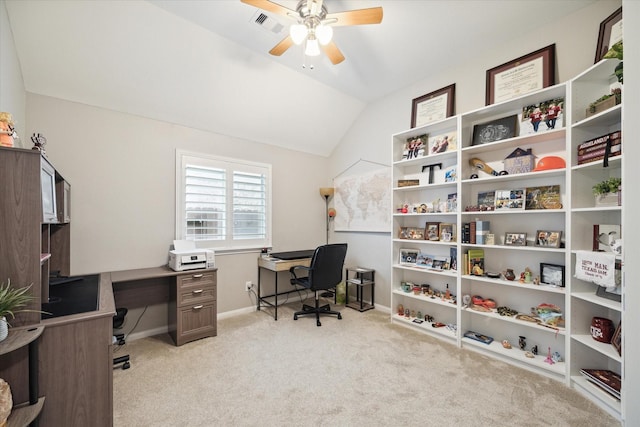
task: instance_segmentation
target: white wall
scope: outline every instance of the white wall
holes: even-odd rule
[[[175,148],[227,157],[240,157],[252,161],[270,163],[273,167],[273,246],[275,250],[311,249],[325,242],[324,203],[317,189],[326,185],[327,162],[326,158],[94,107],[34,94],[27,94],[27,108],[30,131],[43,133],[48,139],[46,150],[49,159],[71,185],[71,269],[73,275],[158,266],[166,264],[169,247],[175,237]],[[251,306],[252,302],[244,288],[246,280],[257,281],[256,252],[246,254],[217,255],[218,279],[218,309],[220,313]]]
[[[485,103],[485,74],[487,70],[523,55],[554,43],[556,47],[556,82],[560,83],[569,80],[593,64],[600,22],[621,6],[621,0],[601,0],[574,14],[550,23],[533,34],[516,34],[505,37],[505,44],[471,58],[463,66],[452,69],[446,66],[447,58],[433,58],[434,67],[442,69],[442,73],[406,88],[372,104],[363,112],[331,156],[329,176],[333,177],[360,158],[391,165],[391,135],[409,129],[412,99],[451,84],[456,83],[456,113],[463,113],[483,107]],[[349,252],[353,263],[376,269],[376,306],[388,308],[390,300],[390,234],[340,233],[333,234],[332,239],[349,242]],[[427,54],[417,46],[416,55]],[[456,36],[465,36],[461,28]]]
[[[20,68],[14,43],[13,35],[11,30],[4,0],[0,0],[0,111],[11,113],[20,140],[13,143],[17,146],[23,146],[25,140],[29,140],[25,133],[26,125],[26,102],[25,91],[22,73]]]

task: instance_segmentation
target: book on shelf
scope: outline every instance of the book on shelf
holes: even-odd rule
[[[585,378],[605,391],[620,400],[621,382],[621,376],[612,371],[599,369],[581,369],[580,372]]]
[[[476,228],[476,244],[486,244],[486,237],[490,232],[490,221],[485,221],[475,220]]]
[[[619,130],[584,142],[578,145],[577,150],[577,161],[578,165],[589,163],[604,159],[608,154],[608,158],[619,156],[622,151],[621,131]]]
[[[458,266],[457,268],[458,261],[457,263],[457,248],[455,247],[451,247],[450,250],[450,269],[453,270],[457,270]]]
[[[480,276],[484,275],[485,266],[484,251],[483,249],[469,249],[467,253],[468,255],[468,268],[469,274],[473,275]]]
[[[474,221],[472,221],[468,224],[470,225],[469,236],[469,243],[472,244],[476,244],[476,222]]]
[[[462,223],[461,242],[462,243],[470,243],[470,223]]]

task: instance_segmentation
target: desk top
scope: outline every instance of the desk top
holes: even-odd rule
[[[312,258],[305,258],[290,260],[283,260],[275,258],[267,257],[258,257],[258,266],[272,271],[282,271],[289,270],[291,267],[300,265],[309,267]]]
[[[158,267],[144,268],[138,269],[126,270],[111,272],[110,274],[112,283],[131,281],[164,277],[169,277],[186,274],[200,274],[204,272],[216,271],[218,268],[206,269],[198,269],[182,271],[175,271],[166,266],[162,266]]]

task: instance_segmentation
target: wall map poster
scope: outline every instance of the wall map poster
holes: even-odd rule
[[[334,199],[334,206],[337,212],[334,222],[334,231],[385,232],[391,232],[391,220],[390,216],[391,208],[391,174],[390,167],[356,175],[337,177],[334,181],[335,192]]]

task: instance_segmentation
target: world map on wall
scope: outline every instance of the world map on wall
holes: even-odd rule
[[[334,204],[337,214],[334,220],[334,231],[343,231],[390,232],[391,218],[391,179],[389,167],[357,175],[339,177],[334,180],[335,193]]]

